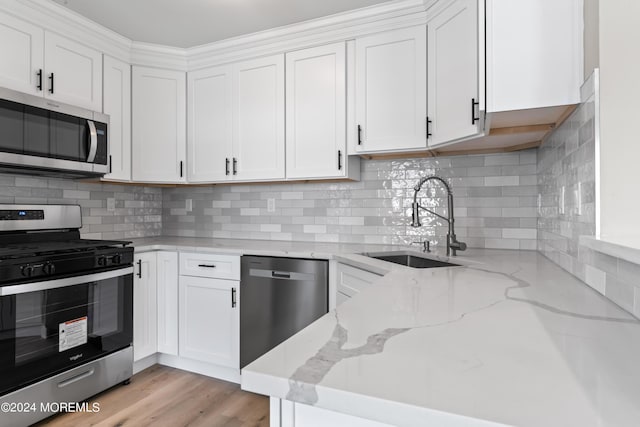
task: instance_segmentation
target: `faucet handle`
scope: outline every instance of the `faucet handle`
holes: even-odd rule
[[[455,240],[454,241],[450,243],[450,247],[455,250],[464,251],[467,249],[467,245],[466,243]]]

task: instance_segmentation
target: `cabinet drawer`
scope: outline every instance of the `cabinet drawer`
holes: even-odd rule
[[[342,293],[345,297],[350,297],[358,293],[363,289],[369,286],[380,278],[380,275],[347,265],[343,264],[338,264],[338,294]]]
[[[235,280],[240,280],[240,257],[232,255],[204,254],[190,253],[180,253],[180,275],[215,278]]]

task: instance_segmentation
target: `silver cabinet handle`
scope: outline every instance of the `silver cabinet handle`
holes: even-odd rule
[[[232,299],[231,303],[232,308],[235,308],[237,304],[236,296],[236,292],[237,292],[235,287],[233,288],[232,289]]]
[[[88,119],[87,121],[89,127],[90,135],[90,146],[89,153],[87,159],[87,163],[93,163],[95,159],[97,151],[97,132],[96,127],[94,122]]]

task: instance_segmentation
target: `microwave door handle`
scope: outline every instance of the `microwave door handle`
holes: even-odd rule
[[[96,127],[94,122],[88,119],[87,121],[89,127],[90,135],[90,144],[89,153],[87,159],[87,163],[93,163],[95,159],[97,152],[97,132]]]

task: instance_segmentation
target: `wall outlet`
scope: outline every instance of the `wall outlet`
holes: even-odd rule
[[[186,199],[185,206],[185,210],[188,212],[192,212],[193,208],[193,200],[191,199]]]
[[[111,212],[115,211],[116,207],[115,198],[107,198],[107,211]]]
[[[270,212],[275,212],[275,198],[271,198],[267,199],[267,211]]]

